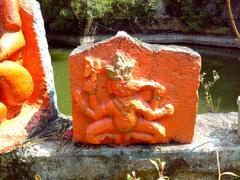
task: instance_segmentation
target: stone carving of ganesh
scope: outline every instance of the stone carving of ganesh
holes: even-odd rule
[[[24,61],[21,56],[21,52],[25,45],[25,41],[24,36],[22,30],[22,26],[21,19],[19,11],[19,0],[0,0],[0,123],[4,120],[14,117],[18,113],[16,109],[21,109],[21,105],[31,96],[34,87],[31,75],[26,68],[22,65]],[[11,112],[15,110],[17,112]]]
[[[165,134],[165,129],[158,120],[164,117],[173,115],[174,111],[173,105],[169,104],[160,107],[160,102],[166,90],[164,86],[159,83],[152,81],[135,80],[132,75],[132,69],[134,68],[136,61],[119,50],[115,55],[115,59],[112,65],[106,65],[100,60],[89,56],[85,57],[84,68],[84,75],[85,81],[82,90],[80,89],[76,90],[74,94],[74,98],[81,113],[82,113],[93,121],[87,126],[85,138],[87,143],[96,144],[100,144],[107,139],[111,142],[117,144],[126,144],[138,142],[147,143],[157,143]],[[105,101],[98,103],[96,93],[96,84],[98,75],[103,73],[107,74],[108,78],[107,85],[108,92],[111,96],[111,98]],[[151,99],[147,101],[145,95],[139,91],[149,90],[153,91]],[[87,96],[87,101],[84,97]]]

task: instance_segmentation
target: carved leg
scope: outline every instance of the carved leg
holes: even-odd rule
[[[6,118],[7,112],[7,108],[4,104],[0,102],[0,123]]]
[[[116,135],[115,130],[115,128],[112,119],[108,118],[104,118],[106,119],[99,120],[92,123],[87,127],[86,136],[86,141],[89,143],[96,144],[100,144],[104,139],[108,138],[113,139],[113,140],[118,142],[119,137]]]
[[[153,137],[154,136],[145,133],[134,132],[126,134],[125,138],[125,142],[130,143],[131,141],[131,140],[139,142],[143,142],[144,144],[144,142],[149,143],[152,141]]]
[[[130,139],[136,140],[138,142],[152,143],[156,143],[162,138],[165,136],[165,128],[160,124],[156,122],[148,121],[143,119],[139,119],[138,123],[134,132],[130,133],[127,135],[129,138]]]

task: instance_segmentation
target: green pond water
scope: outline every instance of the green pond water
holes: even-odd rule
[[[211,53],[207,54],[205,51],[202,55],[200,51],[202,58],[202,70],[200,71],[207,73],[206,80],[212,81],[212,70],[216,70],[221,78],[214,84],[210,91],[212,97],[216,107],[218,103],[219,111],[224,112],[237,111],[237,107],[236,100],[240,92],[240,62],[238,53],[234,53],[229,55],[229,51],[225,49],[221,49],[223,50],[219,50],[219,53],[214,53],[218,55],[210,55]],[[69,75],[67,59],[72,49],[62,48],[51,48],[50,51],[54,73],[56,92],[57,90],[58,105],[60,112],[61,112],[67,115],[71,115],[71,101],[70,90]],[[199,100],[198,113],[204,113],[208,111],[204,97],[204,91],[201,85],[199,91]],[[224,54],[228,54],[226,57]]]

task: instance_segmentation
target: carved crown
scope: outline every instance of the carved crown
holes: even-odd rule
[[[123,52],[117,51],[115,57],[113,64],[114,65],[106,65],[105,68],[106,72],[107,70],[108,77],[112,80],[122,80],[126,81],[132,79],[132,70],[135,65],[136,61],[132,58],[126,56]]]

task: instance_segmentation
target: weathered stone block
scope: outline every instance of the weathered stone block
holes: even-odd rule
[[[0,85],[1,91],[0,100],[1,110],[0,125],[0,153],[12,150],[17,145],[23,142],[28,137],[36,133],[43,128],[48,121],[55,118],[57,113],[54,85],[51,62],[46,39],[43,21],[39,5],[37,1],[33,0],[26,1],[22,0],[2,0],[0,10],[4,20],[0,22],[0,50],[1,55],[0,70],[1,75]],[[4,112],[8,112],[5,118]],[[5,50],[7,53],[3,54]]]
[[[72,98],[73,134],[73,141],[78,142],[100,144],[114,143],[119,144],[142,143],[165,143],[173,141],[184,143],[191,143],[194,134],[195,120],[197,111],[199,78],[201,63],[200,55],[189,48],[177,46],[167,46],[146,44],[135,40],[124,32],[120,32],[113,38],[95,44],[91,46],[80,46],[72,52],[69,58],[70,77]],[[127,92],[132,95],[127,95]]]

